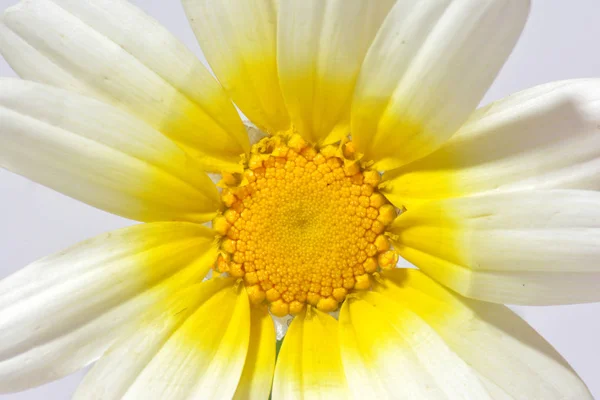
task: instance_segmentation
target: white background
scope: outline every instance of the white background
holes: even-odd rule
[[[533,0],[533,8],[523,36],[511,57],[483,102],[484,103],[503,97],[515,91],[554,80],[587,77],[600,77],[600,0]],[[0,279],[42,256],[58,251],[74,243],[102,232],[129,225],[129,221],[108,214],[73,200],[4,170],[0,170]],[[585,381],[596,398],[600,399],[600,304],[536,308],[532,307],[514,307],[525,319],[558,349]],[[178,1],[172,0],[133,0],[137,4],[164,24],[201,58],[202,56]],[[1,400],[49,399],[69,399],[84,373],[80,372],[56,382],[18,394],[0,395]],[[0,56],[0,76],[15,76],[15,74]],[[0,11],[14,4],[17,0],[0,0]]]

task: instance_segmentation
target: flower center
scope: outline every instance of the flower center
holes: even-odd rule
[[[221,252],[216,267],[217,271],[243,278],[252,303],[269,302],[272,314],[279,316],[300,313],[307,303],[327,312],[334,311],[352,290],[369,289],[370,275],[379,269],[395,266],[397,258],[384,234],[386,227],[396,217],[396,210],[376,188],[380,179],[379,172],[361,168],[354,156],[352,142],[339,146],[327,146],[319,150],[309,145],[298,134],[288,138],[277,136],[266,138],[254,145],[244,173],[237,176],[224,173],[222,199],[227,209],[213,221],[214,228],[222,235]]]

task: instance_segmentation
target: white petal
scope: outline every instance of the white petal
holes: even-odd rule
[[[539,305],[564,304],[600,301],[598,282],[600,278],[600,192],[567,190],[491,194],[430,202],[401,214],[391,227],[397,251],[406,259],[440,282],[468,297],[499,303]]]
[[[24,0],[4,13],[0,27],[0,51],[15,70],[24,78],[49,84],[97,97],[132,113],[169,137],[200,160],[207,169],[237,169],[240,154],[248,149],[249,143],[239,116],[224,91],[194,55],[168,31],[127,1],[115,0]]]
[[[383,273],[384,280],[375,289],[384,295],[395,300],[415,313],[434,329],[450,348],[478,373],[479,378],[494,399],[512,399],[577,400],[592,399],[591,395],[582,381],[567,363],[539,334],[505,306],[470,300],[450,292],[422,273],[416,270],[404,269]]]
[[[600,190],[600,79],[583,79],[545,84],[513,95],[477,110],[460,130],[441,148],[427,157],[385,175],[384,191],[387,197],[398,206],[410,207],[420,202],[438,198],[457,197],[475,193],[557,188]]]
[[[205,56],[217,77],[244,114],[263,131],[273,133],[288,130],[290,122],[281,93],[277,73],[277,26],[278,0],[182,0],[184,8]]]
[[[0,79],[0,166],[96,207],[127,218],[145,221],[174,220],[206,221],[212,218],[220,205],[217,191],[213,183],[194,161],[172,142],[146,124],[126,113],[96,100],[41,84],[11,79]]]
[[[244,290],[234,286],[236,280],[215,278],[179,293],[167,304],[156,310],[114,345],[86,376],[74,397],[78,399],[116,400],[121,399],[228,399],[234,394],[244,365],[250,332],[249,302]]]
[[[352,134],[359,150],[365,153],[365,160],[375,160],[378,170],[389,170],[424,156],[437,148],[456,131],[478,104],[510,53],[523,28],[529,9],[529,0],[451,0],[429,1],[399,0],[386,19],[367,55],[357,84],[352,111]]]
[[[348,135],[351,98],[364,57],[383,20],[393,4],[393,0],[334,0],[330,1],[314,0],[299,1],[287,0],[280,3],[277,44],[278,72],[283,95],[295,130],[308,140],[314,142],[322,142],[336,127],[344,137]],[[334,137],[329,140],[340,139]]]
[[[138,318],[140,313],[172,295],[175,290],[185,287],[203,278],[215,260],[217,248],[214,244],[214,232],[200,225],[181,222],[161,222],[134,226],[105,234],[38,261],[0,282],[0,388],[0,392],[18,391],[57,379],[81,368],[96,360],[125,329]]]
[[[347,379],[355,399],[479,399],[483,400],[491,398],[482,385],[473,370],[450,349],[441,337],[417,315],[404,306],[374,292],[360,292],[357,296],[345,302],[340,313],[340,341],[342,357]]]
[[[337,332],[338,324],[334,318],[327,314],[312,308],[294,318],[286,334],[277,360],[272,395],[274,400],[286,399],[345,399],[350,398],[341,359]]]

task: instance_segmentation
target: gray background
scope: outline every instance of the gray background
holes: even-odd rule
[[[517,47],[483,102],[487,103],[516,91],[554,80],[600,76],[600,0],[533,0],[533,9],[524,33]],[[58,251],[81,240],[103,232],[128,225],[129,221],[108,214],[73,200],[4,170],[0,170],[0,278],[4,277],[42,256]],[[548,307],[515,307],[513,308],[558,349],[585,381],[596,398],[600,397],[600,303],[596,304]],[[164,24],[200,57],[201,53],[178,1],[154,0],[133,0],[137,4]],[[0,396],[1,400],[49,399],[69,399],[83,375],[82,371],[63,379],[22,393]],[[15,74],[0,56],[0,76],[15,76]],[[0,11],[13,4],[17,0],[0,0]]]

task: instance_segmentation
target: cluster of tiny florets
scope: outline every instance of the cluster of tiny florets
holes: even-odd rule
[[[317,149],[309,145],[297,134],[290,138],[272,137],[264,139],[255,145],[243,174],[237,175],[224,174],[222,199],[227,209],[212,222],[215,230],[222,235],[221,252],[215,270],[244,280],[249,297],[253,303],[269,302],[272,314],[280,316],[300,313],[308,303],[323,311],[334,311],[352,290],[368,289],[371,284],[369,276],[380,268],[394,267],[398,259],[385,235],[386,227],[396,216],[396,210],[376,189],[381,177],[377,171],[363,170],[358,161],[353,159],[354,151],[351,143]]]

